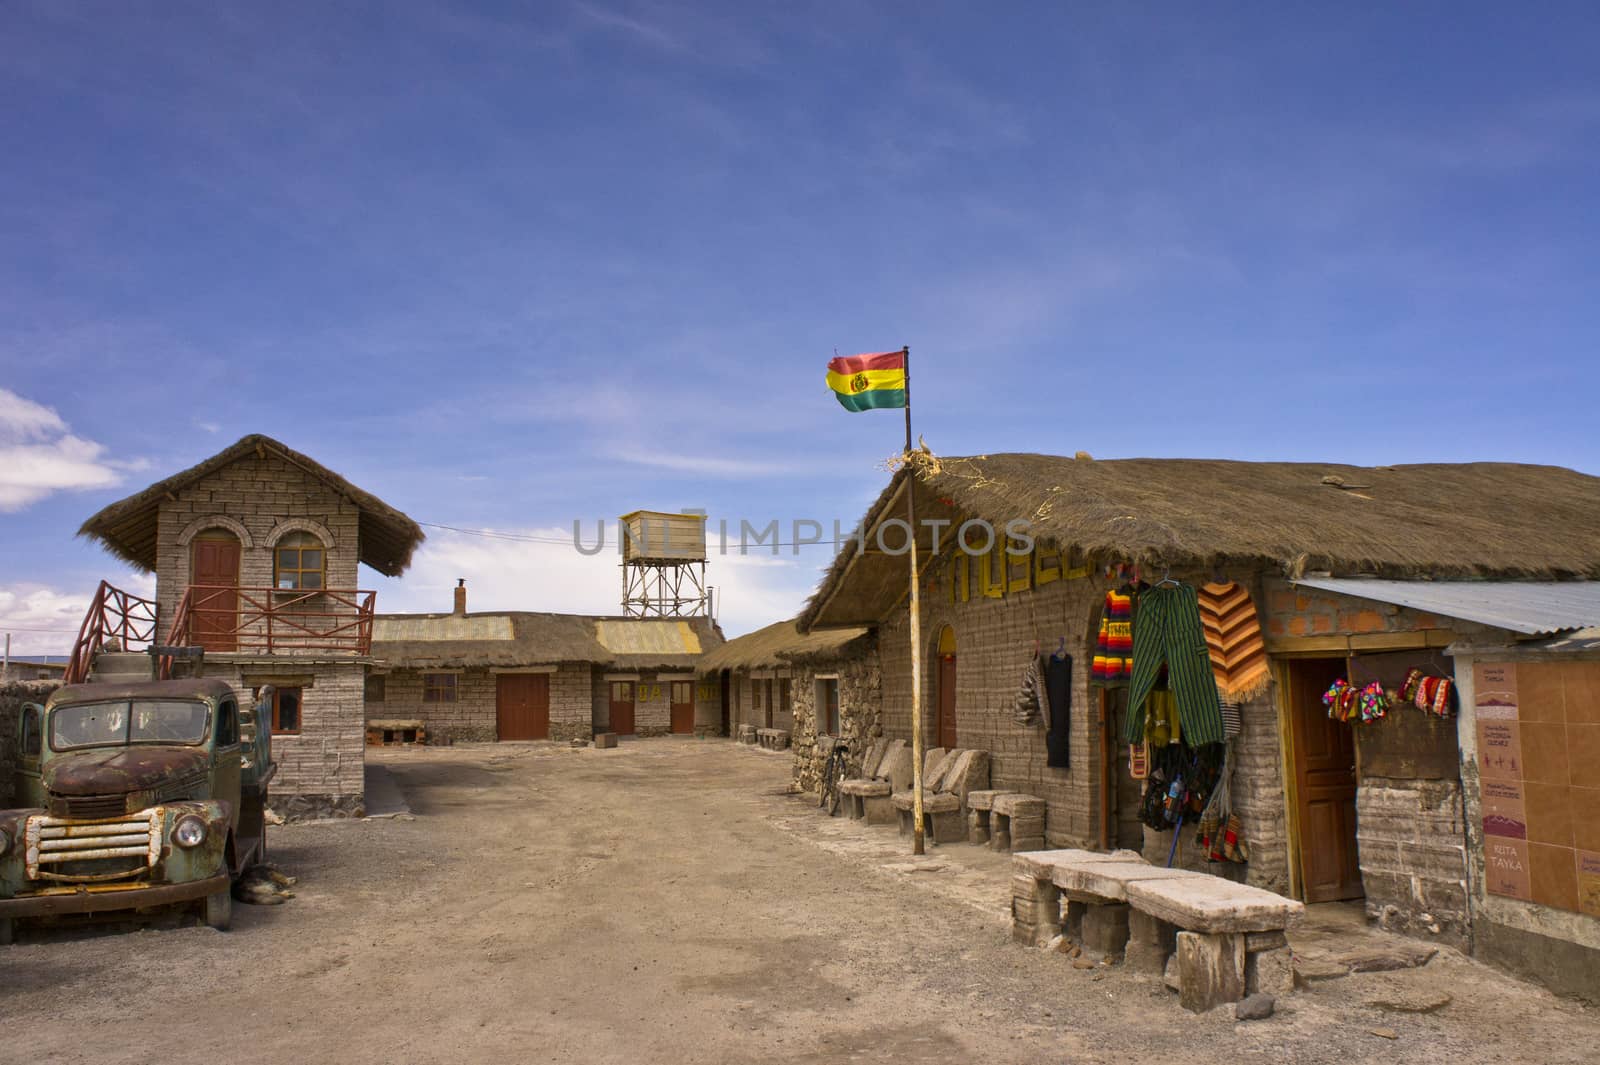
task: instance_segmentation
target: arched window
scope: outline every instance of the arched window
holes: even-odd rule
[[[275,548],[274,587],[281,590],[319,589],[325,587],[326,552],[320,540],[309,532],[291,532],[279,540]]]

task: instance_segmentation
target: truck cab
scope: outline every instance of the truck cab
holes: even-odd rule
[[[25,705],[19,724],[19,763],[16,794],[23,807],[0,811],[0,943],[9,942],[16,918],[134,909],[200,901],[207,924],[224,929],[231,923],[231,881],[265,856],[265,805],[273,771],[268,723],[261,716],[264,704],[242,707],[231,686],[215,678],[121,684],[93,683],[61,687],[42,705]]]

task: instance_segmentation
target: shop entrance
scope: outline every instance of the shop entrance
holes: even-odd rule
[[[1302,889],[1307,904],[1362,898],[1364,894],[1358,859],[1356,805],[1357,780],[1354,735],[1350,725],[1329,718],[1321,697],[1336,680],[1346,675],[1347,663],[1343,658],[1292,659],[1287,662],[1288,714],[1291,736]]]

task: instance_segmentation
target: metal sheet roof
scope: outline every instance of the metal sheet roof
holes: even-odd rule
[[[644,654],[695,655],[701,653],[701,645],[697,635],[687,622],[674,620],[652,620],[608,619],[596,621],[597,636],[602,645],[615,654],[638,655]]]
[[[1539,635],[1600,626],[1600,581],[1538,582],[1496,581],[1407,581],[1360,578],[1303,578],[1293,583],[1339,594],[1398,605],[1452,618],[1470,621],[1525,634]]]

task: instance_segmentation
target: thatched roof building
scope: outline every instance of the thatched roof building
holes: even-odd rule
[[[523,612],[469,613],[465,614],[388,614],[374,617],[372,656],[397,668],[510,668],[535,664],[586,663],[617,669],[693,669],[704,653],[723,644],[717,625],[707,618],[661,619],[620,618],[570,614]]]
[[[174,498],[185,487],[253,453],[262,458],[272,454],[327,484],[359,508],[359,560],[386,576],[398,576],[408,567],[415,549],[426,537],[415,521],[309,457],[269,437],[253,433],[206,460],[100,510],[83,524],[77,534],[101,544],[113,555],[144,571],[155,572],[157,561],[158,520],[162,499]]]
[[[1365,468],[1335,464],[1156,459],[1098,460],[1034,454],[1006,454],[941,458],[922,453],[896,474],[863,518],[867,551],[847,543],[797,621],[800,631],[879,621],[898,603],[905,590],[906,559],[877,550],[874,538],[881,521],[905,515],[905,490],[914,470],[917,517],[950,520],[944,543],[962,520],[982,517],[998,527],[1013,519],[1026,520],[1034,537],[1088,563],[1115,562],[1216,571],[1268,568],[1294,578],[1315,571],[1407,579],[1434,577],[1560,580],[1600,578],[1600,479],[1565,468],[1509,463],[1422,464]],[[897,548],[904,533],[887,530],[884,543]],[[919,531],[919,543],[930,546],[926,530]]]
[[[798,632],[794,618],[775,623],[727,642],[700,659],[698,669],[703,674],[725,670],[770,669],[848,655],[871,640],[870,629],[859,627],[822,630],[807,634]]]

